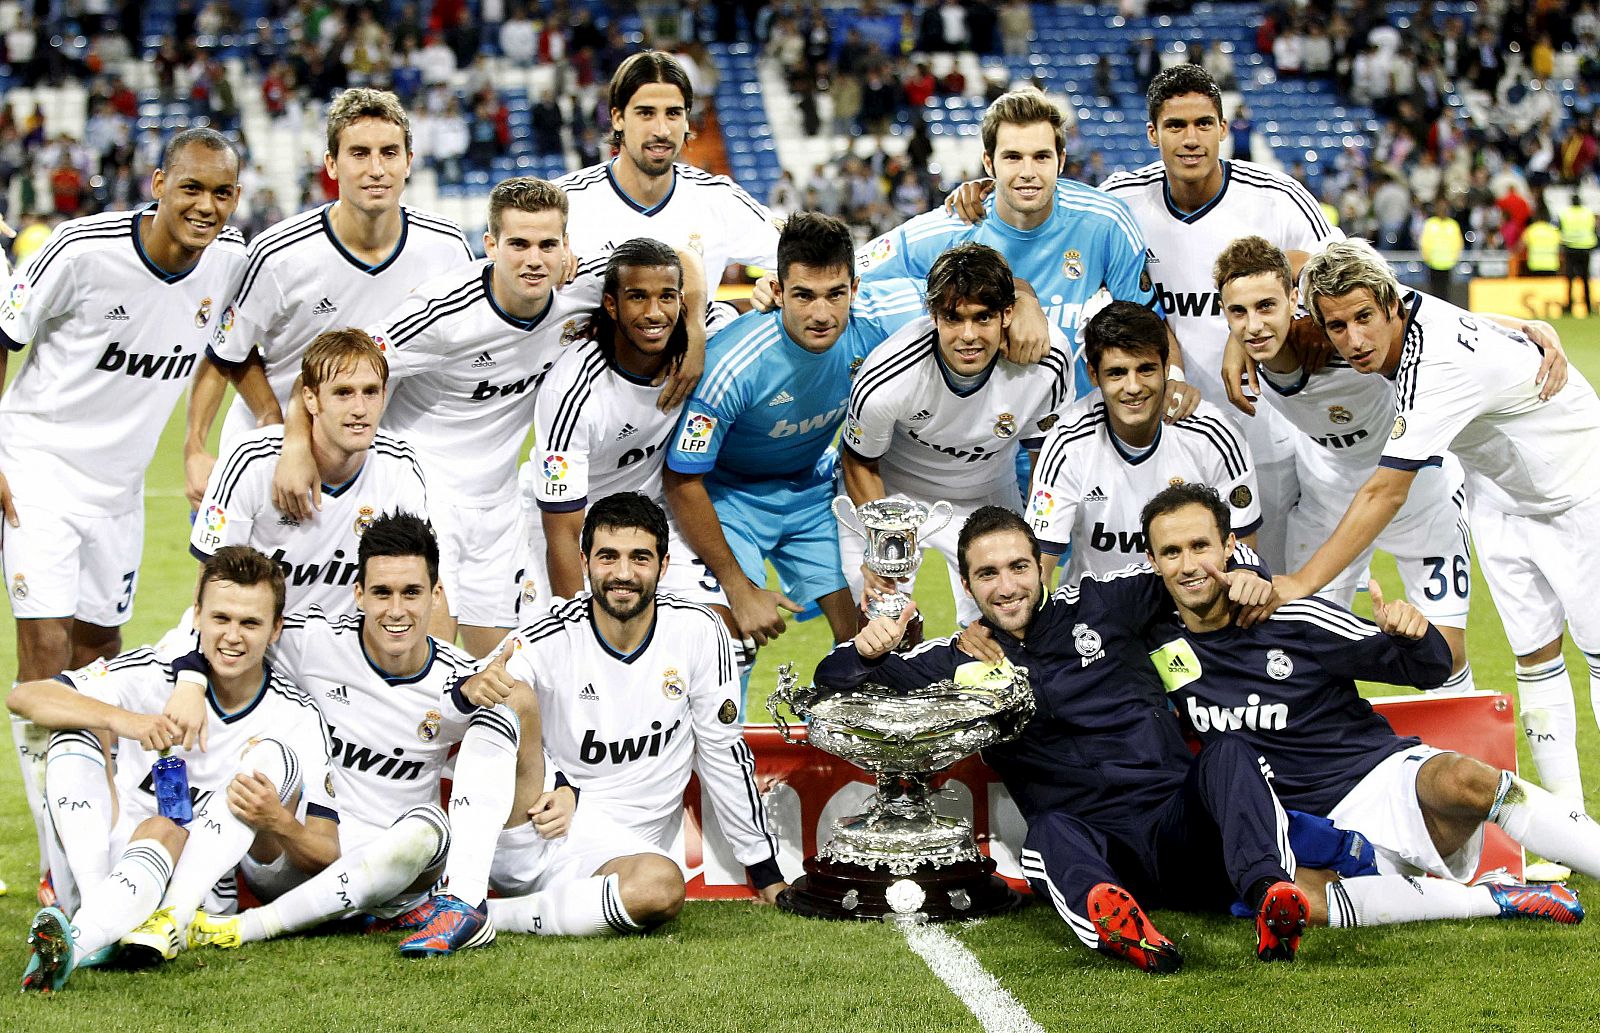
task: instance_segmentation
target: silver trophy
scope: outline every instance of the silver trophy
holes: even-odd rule
[[[864,813],[834,821],[828,841],[805,864],[807,874],[779,899],[781,907],[804,914],[836,918],[875,918],[918,914],[931,921],[973,917],[1013,907],[1018,898],[994,873],[994,864],[978,850],[970,822],[935,812],[929,782],[935,773],[982,749],[1017,736],[1034,713],[1034,698],[1025,669],[1002,664],[968,685],[942,679],[910,695],[871,683],[842,693],[800,686],[790,663],[779,669],[779,685],[766,703],[787,742],[803,741],[782,711],[784,706],[807,724],[804,741],[875,774],[878,789]]]
[[[834,498],[833,510],[841,525],[864,539],[864,564],[875,573],[890,580],[909,577],[919,568],[922,557],[919,540],[940,530],[948,524],[954,510],[949,502],[941,500],[929,506],[902,496],[893,496],[854,506],[848,496]],[[911,600],[902,592],[896,591],[890,595],[866,598],[862,624],[881,616],[899,618]],[[920,641],[920,627],[910,629],[900,648],[906,648]]]

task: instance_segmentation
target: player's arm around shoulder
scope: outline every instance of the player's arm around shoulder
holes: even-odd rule
[[[115,736],[138,742],[143,750],[158,751],[168,749],[181,740],[177,725],[163,714],[143,712],[125,705],[147,694],[127,682],[143,678],[146,673],[139,669],[112,669],[106,661],[100,660],[79,670],[14,686],[5,702],[12,713],[50,730],[107,729]]]

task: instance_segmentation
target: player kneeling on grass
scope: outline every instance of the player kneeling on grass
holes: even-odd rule
[[[595,877],[621,872],[623,881],[613,916],[622,926],[647,925],[650,911],[668,918],[681,906],[684,890],[680,871],[659,851],[672,843],[683,818],[682,798],[692,770],[696,772],[753,887],[770,903],[786,886],[776,861],[776,846],[754,776],[754,757],[743,736],[738,675],[728,630],[710,609],[656,591],[667,557],[668,528],[662,508],[640,493],[621,492],[596,501],[587,511],[580,544],[590,591],[558,607],[503,642],[496,659],[510,678],[531,686],[537,692],[547,753],[582,789],[582,805],[574,822],[574,839],[586,820],[612,819],[625,840],[652,844],[649,855],[625,857],[634,850],[611,847],[611,861],[589,871]],[[545,933],[536,897],[489,901],[490,914],[500,928]],[[642,895],[629,892],[629,872]]]
[[[1372,843],[1381,874],[1431,874],[1438,879],[1362,878],[1330,882],[1326,892],[1328,924],[1351,926],[1434,918],[1535,917],[1576,924],[1585,914],[1573,893],[1560,886],[1462,885],[1479,867],[1486,822],[1498,824],[1514,841],[1593,877],[1600,876],[1600,830],[1588,816],[1541,789],[1463,754],[1436,749],[1415,738],[1400,737],[1358,692],[1356,678],[1438,688],[1451,673],[1451,652],[1444,638],[1413,605],[1400,599],[1386,604],[1376,581],[1370,584],[1377,626],[1317,597],[1284,604],[1265,621],[1243,628],[1227,596],[1207,573],[1231,554],[1236,542],[1227,529],[1230,509],[1208,485],[1182,484],[1166,488],[1147,503],[1141,518],[1153,563],[1177,606],[1177,617],[1163,617],[1148,631],[1155,667],[1175,708],[1206,748],[1243,741],[1271,774],[1273,789],[1286,808],[1328,818],[1340,827],[1359,830]]]
[[[128,953],[146,961],[171,960],[184,946],[183,932],[210,889],[253,850],[266,860],[280,853],[297,865],[322,865],[338,855],[337,815],[329,792],[329,736],[310,699],[265,663],[266,650],[281,630],[284,583],[277,564],[247,546],[221,547],[204,566],[196,603],[199,652],[166,664],[150,649],[135,650],[49,680],[24,683],[7,698],[10,710],[53,731],[46,783],[59,858],[52,862],[59,890],[68,900],[81,889],[81,902],[70,917],[50,906],[37,912],[28,935],[31,954],[22,989],[59,990],[75,968],[103,963],[120,940]],[[203,685],[205,705],[219,718],[206,750],[186,756],[192,819],[182,824],[159,813],[152,765],[182,738],[178,723],[161,713],[179,676]],[[105,730],[121,739],[113,780],[107,780]],[[294,812],[303,786],[307,818],[297,821]]]

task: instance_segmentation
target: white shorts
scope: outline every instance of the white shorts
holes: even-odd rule
[[[1471,564],[1463,493],[1459,472],[1450,462],[1444,467],[1426,467],[1418,472],[1405,505],[1369,548],[1316,595],[1349,609],[1357,591],[1364,587],[1373,550],[1381,549],[1393,555],[1408,599],[1434,624],[1454,628],[1466,628],[1470,599]],[[1335,531],[1352,497],[1351,484],[1331,484],[1309,475],[1316,467],[1302,466],[1300,499],[1288,517],[1288,570],[1298,570]]]
[[[490,886],[501,895],[517,896],[538,892],[550,886],[591,877],[599,869],[616,858],[640,854],[656,854],[671,859],[666,853],[609,817],[596,802],[580,800],[569,834],[553,841],[532,836],[533,849],[527,847],[529,837],[509,838],[503,835],[497,848],[490,874]]]
[[[526,574],[524,512],[519,500],[514,498],[499,504],[488,506],[459,504],[449,499],[435,499],[430,506],[430,516],[439,539],[441,580],[445,585],[450,614],[461,623],[474,626],[512,629],[518,625],[520,603]]]
[[[1600,606],[1595,605],[1595,592],[1600,583],[1600,495],[1596,495],[1562,513],[1551,516],[1517,516],[1483,505],[1469,506],[1471,527],[1480,565],[1514,655],[1525,655],[1557,639],[1567,625],[1574,641],[1583,652],[1600,652]]]
[[[1384,874],[1427,874],[1463,883],[1470,880],[1479,866],[1485,836],[1481,825],[1461,848],[1448,857],[1441,857],[1431,839],[1418,800],[1416,782],[1418,773],[1428,759],[1448,752],[1423,744],[1392,754],[1366,775],[1326,816],[1341,828],[1358,831],[1374,845],[1378,869]]]
[[[1015,483],[1012,479],[995,485],[988,495],[959,501],[951,500],[952,512],[948,523],[931,534],[918,539],[919,549],[936,551],[944,557],[958,622],[963,626],[979,618],[979,608],[962,586],[959,571],[957,546],[961,528],[975,510],[984,506],[995,505],[1021,514],[1022,500]],[[840,526],[839,534],[841,566],[853,597],[858,601],[862,598],[865,580],[861,569],[866,541],[851,527]],[[922,492],[913,493],[895,485],[891,477],[884,480],[888,495],[902,494],[926,505],[932,501]],[[916,572],[911,584],[902,586],[902,591],[914,595]]]
[[[0,521],[0,567],[14,616],[19,619],[73,618],[102,627],[120,627],[130,619],[143,547],[144,515],[142,501],[138,507],[114,516],[88,516],[57,512],[20,502],[16,506],[20,527]]]

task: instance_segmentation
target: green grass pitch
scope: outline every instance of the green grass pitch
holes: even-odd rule
[[[440,962],[405,962],[393,951],[397,936],[292,939],[235,951],[187,953],[157,973],[84,972],[50,999],[0,992],[0,1031],[360,1030],[433,1031],[455,1028],[627,1031],[838,1030],[935,1031],[980,1029],[971,1015],[890,928],[813,922],[743,903],[691,903],[677,921],[649,937],[566,941],[507,935],[491,948]],[[1265,966],[1254,961],[1252,925],[1204,915],[1161,913],[1158,924],[1183,947],[1188,966],[1177,976],[1156,979],[1083,950],[1050,908],[1037,907],[951,930],[1046,1029],[1560,1030],[1600,1026],[1600,936],[1595,929],[1484,921],[1309,934],[1294,966]],[[128,645],[153,641],[179,613],[194,582],[181,480],[180,413],[168,426],[148,481],[147,544],[134,618],[124,633]],[[12,890],[0,900],[0,978],[19,978],[25,961],[24,935],[33,904],[34,838],[12,759],[0,760],[0,873]],[[1478,687],[1510,692],[1512,661],[1490,599],[1479,581],[1469,634]],[[760,721],[777,662],[793,659],[806,675],[829,644],[824,620],[793,626],[760,660],[746,711]],[[1585,320],[1558,323],[1575,363],[1600,378],[1600,331]],[[917,593],[934,633],[950,627],[953,611],[937,557]],[[1600,735],[1580,698],[1580,745],[1588,785],[1600,777]],[[15,656],[8,603],[0,605],[0,678],[12,677]],[[1600,906],[1595,883],[1579,878],[1572,884],[1592,906]],[[1569,647],[1568,662],[1582,696],[1584,659]]]

